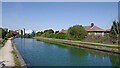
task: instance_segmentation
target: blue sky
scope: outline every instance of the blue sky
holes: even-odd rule
[[[2,25],[4,28],[8,28],[13,30],[18,29],[27,28],[25,29],[39,30],[39,31],[47,29],[59,30],[63,29],[67,29],[72,26],[74,25],[78,25],[89,26],[92,21],[96,26],[97,26],[104,29],[109,29],[111,25],[113,20],[117,19],[118,15],[118,3],[116,2],[3,2],[2,7],[2,15],[3,21]]]

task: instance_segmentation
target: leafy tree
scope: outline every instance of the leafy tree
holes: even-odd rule
[[[17,34],[18,33],[13,33],[14,38]]]
[[[36,36],[40,36],[44,33],[42,31],[40,32],[38,32],[34,35]]]
[[[87,34],[86,29],[85,31],[84,27],[81,26],[83,25],[76,25],[74,26],[69,28],[68,31],[68,38],[71,39],[76,40],[80,40],[84,39]]]
[[[52,34],[48,35],[48,38],[54,38],[55,36],[55,34],[51,33]]]
[[[49,30],[44,30],[44,33],[48,31]]]
[[[40,36],[47,37],[50,35],[49,31],[48,31],[44,33]]]
[[[67,35],[66,33],[57,33],[55,37],[57,39],[65,39]]]
[[[42,33],[43,38],[44,37],[50,37],[48,36],[54,33],[55,32],[51,29],[47,30],[45,30],[43,35]]]
[[[10,38],[10,34],[8,32],[6,35],[7,38]]]
[[[47,30],[45,30],[44,33],[49,32],[49,33],[53,33],[55,32],[51,29]]]
[[[59,33],[59,31],[55,31],[55,34]]]
[[[5,37],[5,36],[8,32],[1,28],[0,29],[0,38],[4,39]]]

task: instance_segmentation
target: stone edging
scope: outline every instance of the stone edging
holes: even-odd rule
[[[18,58],[21,64],[21,67],[28,68],[26,63],[25,62],[23,58],[14,44],[15,43],[13,43],[15,51],[16,51],[17,55]]]
[[[81,47],[92,49],[103,51],[111,52],[115,53],[120,54],[120,50],[118,49],[105,47],[93,46],[92,46],[81,44],[74,43],[66,42],[59,41],[54,39],[55,40],[44,38],[35,38],[38,39],[42,41],[50,42],[64,44],[71,45]]]

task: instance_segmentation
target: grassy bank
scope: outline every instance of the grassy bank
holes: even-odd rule
[[[64,41],[62,42],[67,42],[74,43],[87,45],[94,46],[104,47],[113,48],[120,49],[120,47],[117,46],[119,45],[113,46],[109,46],[96,44],[84,43],[77,42],[71,41]]]
[[[56,43],[66,44],[80,47],[84,47],[98,50],[108,51],[111,52],[120,53],[120,50],[119,52],[120,47],[116,46],[118,45],[114,46],[109,46],[96,44],[92,44],[88,43],[78,42],[71,40],[57,39],[49,38],[37,37],[33,37],[39,41],[44,41]]]
[[[1,44],[0,47],[3,47],[7,41],[8,40],[2,39],[0,41]]]
[[[106,44],[113,45],[118,45],[118,43],[114,43],[114,44],[113,43],[109,43],[101,42],[96,42],[92,41],[80,40],[83,42],[88,42],[97,43]]]
[[[12,53],[14,54],[14,58],[15,66],[20,66],[21,64],[17,56],[17,53],[15,49],[14,50],[14,45],[12,40],[11,39],[13,49]]]

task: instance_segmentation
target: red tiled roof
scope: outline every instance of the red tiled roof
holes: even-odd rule
[[[19,33],[11,30],[8,32],[12,33],[16,33],[17,34]]]
[[[84,29],[87,31],[105,31],[105,30],[100,28],[96,26],[90,27],[92,26],[84,26]]]
[[[68,31],[63,29],[58,33],[67,33]]]
[[[112,29],[109,29],[105,31],[110,31]]]
[[[100,28],[96,26],[95,27],[93,23],[91,23],[91,26],[83,26],[86,31],[110,31],[110,28],[109,30],[105,30]],[[63,29],[59,32],[67,33],[68,31]]]

